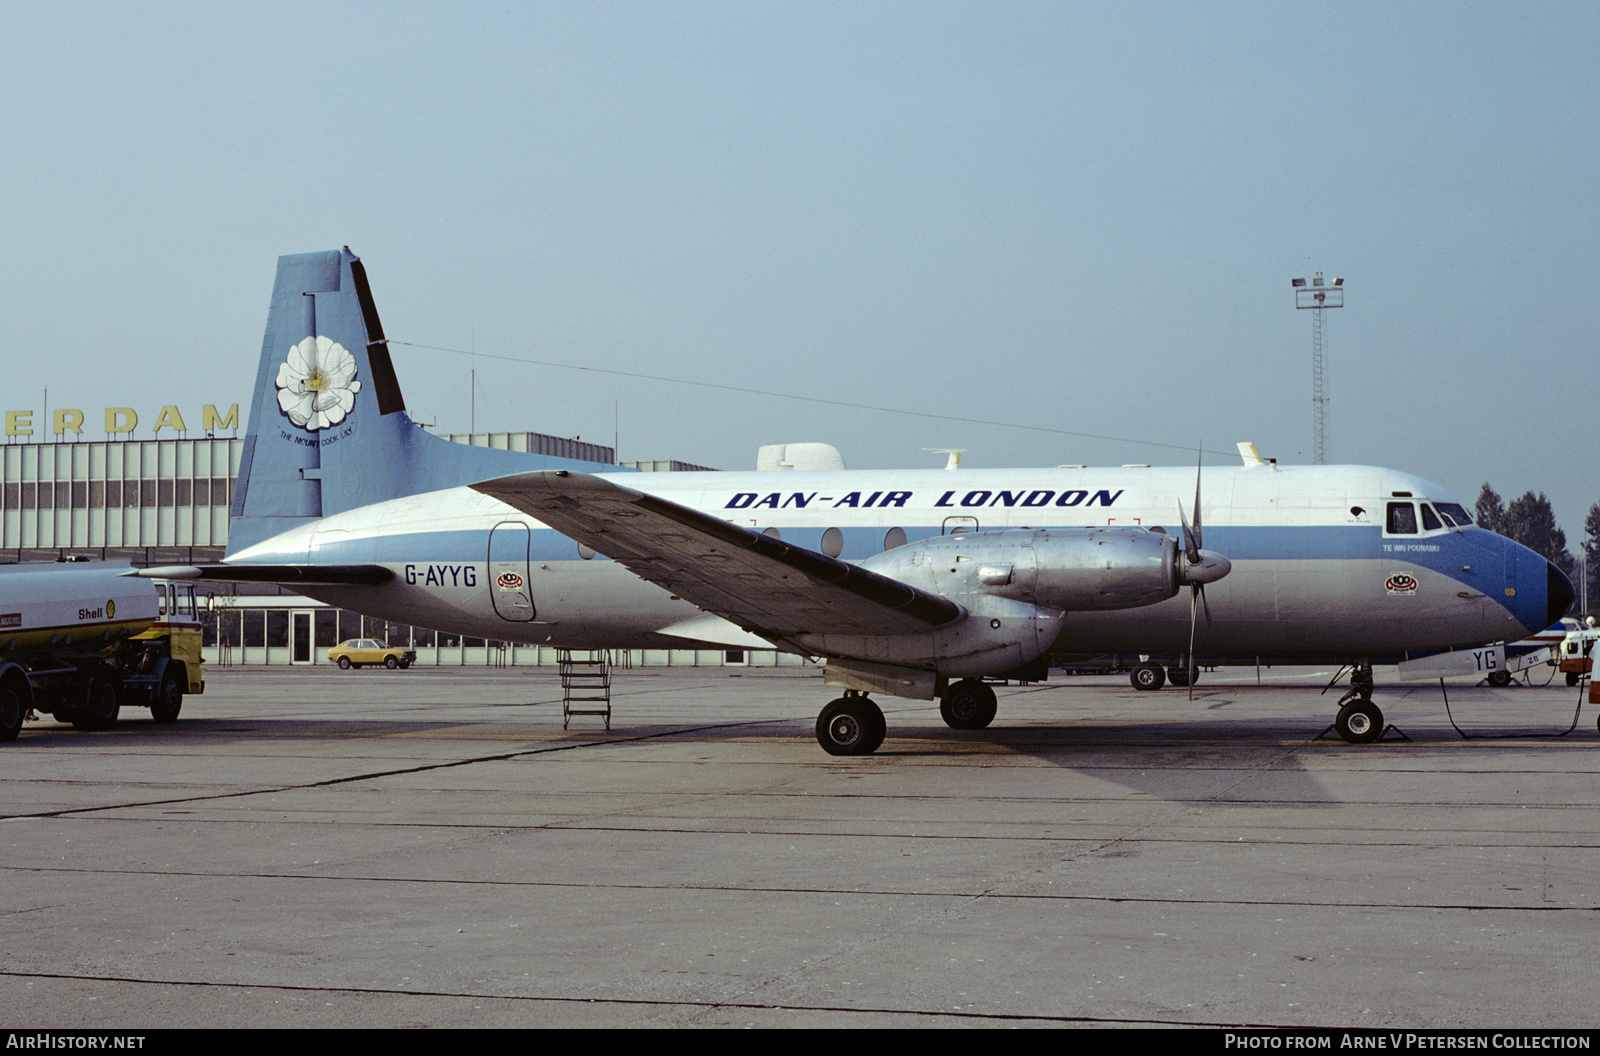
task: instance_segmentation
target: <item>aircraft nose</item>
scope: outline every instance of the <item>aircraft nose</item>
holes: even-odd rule
[[[1545,621],[1546,628],[1552,626],[1566,615],[1576,596],[1573,586],[1566,576],[1552,563],[1547,562],[1547,617]]]

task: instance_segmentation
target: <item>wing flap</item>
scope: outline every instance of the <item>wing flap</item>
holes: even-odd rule
[[[630,571],[761,637],[779,641],[800,633],[883,635],[921,633],[957,620],[964,612],[957,603],[870,571],[758,533],[682,505],[621,486],[594,475],[558,470],[511,475],[471,485],[475,490],[498,499],[626,566]]]

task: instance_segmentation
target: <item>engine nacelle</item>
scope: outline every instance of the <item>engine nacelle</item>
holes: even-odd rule
[[[919,634],[892,636],[809,634],[796,636],[797,642],[821,655],[858,661],[875,676],[851,685],[924,698],[931,693],[932,680],[896,677],[894,672],[933,671],[944,677],[978,677],[1018,668],[1038,658],[1058,639],[1066,612],[1120,609],[1153,604],[1175,596],[1184,583],[1225,575],[1227,559],[1204,552],[1206,561],[1191,567],[1176,538],[1141,528],[1084,528],[1080,529],[1026,529],[942,536],[891,550],[863,561],[862,567],[958,602],[966,613],[951,624]]]
[[[814,653],[835,659],[828,670],[837,685],[929,699],[939,678],[980,677],[1013,670],[1035,661],[1057,640],[1068,612],[1133,608],[1172,599],[1184,585],[1203,585],[1225,576],[1232,565],[1223,555],[1197,549],[1191,556],[1173,536],[1144,528],[1110,528],[1026,529],[951,535],[925,540],[871,557],[860,564],[865,568],[959,603],[964,611],[960,618],[924,633],[882,636],[817,633],[795,635],[795,642]]]
[[[1101,611],[1146,606],[1174,597],[1185,581],[1182,549],[1174,537],[1144,528],[1027,529],[947,535],[888,551],[861,562],[864,567],[968,606],[974,596],[1003,597],[1057,611]]]
[[[874,636],[819,633],[795,635],[796,641],[816,654],[851,659],[892,667],[932,670],[953,677],[977,676],[1017,668],[1039,657],[1060,635],[1062,612],[1038,605],[980,593],[963,599],[966,612],[951,624],[918,634]]]

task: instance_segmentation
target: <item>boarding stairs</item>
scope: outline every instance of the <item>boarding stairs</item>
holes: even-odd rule
[[[573,716],[604,717],[606,731],[610,729],[612,660],[610,650],[574,650],[560,649],[558,653],[558,664],[563,691],[563,728],[567,729]],[[574,657],[574,652],[579,653],[583,658]]]

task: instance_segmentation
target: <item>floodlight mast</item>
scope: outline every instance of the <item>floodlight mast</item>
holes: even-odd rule
[[[1309,287],[1304,277],[1292,279],[1297,309],[1308,309],[1314,312],[1313,325],[1312,377],[1313,383],[1313,436],[1314,464],[1326,464],[1329,444],[1328,413],[1329,393],[1324,310],[1343,307],[1343,278],[1335,278],[1330,285],[1325,285],[1322,272],[1316,272]]]

